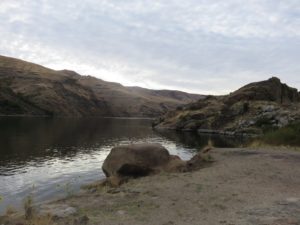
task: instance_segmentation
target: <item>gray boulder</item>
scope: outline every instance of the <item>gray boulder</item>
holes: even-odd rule
[[[107,178],[104,183],[113,186],[118,186],[127,180],[131,178],[135,178],[139,177],[146,176],[164,171],[165,172],[186,172],[201,168],[207,162],[200,153],[195,156],[189,161],[184,161],[177,156],[169,154],[168,150],[159,144],[137,144],[133,145],[120,146],[113,148],[105,160],[103,164],[102,168]]]
[[[120,146],[113,148],[105,160],[103,164],[102,168],[104,172],[107,177],[117,176],[130,177],[135,177],[146,176],[159,170],[163,169],[172,159],[167,149],[159,144],[138,144],[132,145]]]

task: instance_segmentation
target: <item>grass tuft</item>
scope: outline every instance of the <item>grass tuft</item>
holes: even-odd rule
[[[51,215],[46,215],[44,216],[34,217],[28,221],[26,225],[28,224],[29,225],[54,225],[53,219]]]
[[[6,209],[5,214],[6,216],[10,216],[18,212],[11,206],[8,206]]]
[[[34,214],[33,199],[34,198],[30,195],[28,196],[24,199],[24,203],[23,205],[25,213],[25,219],[28,220],[32,219]]]
[[[253,141],[252,146],[266,145],[275,146],[300,146],[300,122],[298,122],[289,125],[285,127],[277,129],[277,130],[270,131],[266,133],[261,137],[256,140]]]

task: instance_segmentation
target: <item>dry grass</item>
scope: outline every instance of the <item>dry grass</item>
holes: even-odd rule
[[[279,146],[296,147],[294,148],[300,147],[300,122],[292,124],[291,124],[285,127],[278,129],[279,130],[270,131],[265,134],[261,137],[255,140],[250,143],[250,147],[268,147]]]
[[[6,209],[5,214],[6,216],[10,216],[18,212],[11,206],[8,206]]]
[[[45,216],[35,216],[31,219],[27,221],[25,221],[24,225],[54,225],[53,219],[51,215],[47,215]]]

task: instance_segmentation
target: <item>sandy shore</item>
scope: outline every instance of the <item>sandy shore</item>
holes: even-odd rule
[[[132,180],[118,188],[113,189],[107,188],[100,190],[93,189],[75,196],[55,202],[43,207],[76,209],[73,215],[58,219],[53,224],[85,224],[88,217],[88,224],[119,225],[213,225],[221,224],[228,225],[277,225],[300,224],[300,152],[283,149],[274,150],[260,149],[214,149],[211,154],[216,161],[211,166],[192,173],[181,173],[163,174]],[[0,219],[0,225],[6,221],[12,221],[7,217]]]

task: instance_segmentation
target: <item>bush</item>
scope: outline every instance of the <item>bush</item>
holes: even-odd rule
[[[243,105],[243,113],[247,113],[249,111],[250,107],[248,102],[244,102]]]
[[[267,132],[261,139],[262,142],[267,144],[276,145],[298,146],[300,146],[300,122],[296,122],[298,123],[294,123],[287,126],[274,131]]]

